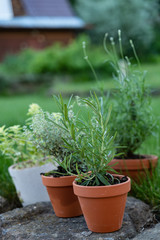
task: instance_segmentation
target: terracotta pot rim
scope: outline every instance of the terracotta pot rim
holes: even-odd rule
[[[67,177],[68,178],[72,178],[76,176],[70,176],[72,175],[66,176],[55,177],[51,176],[45,176],[42,174],[41,176],[46,179],[51,179],[49,178],[56,179],[63,179]]]
[[[113,185],[99,186],[84,186],[76,184],[76,182],[74,179],[73,184],[74,191],[76,195],[84,197],[97,198],[103,198],[107,196],[108,197],[122,195],[130,191],[130,183],[131,181],[129,177],[127,175],[128,180],[125,182],[118,184]],[[118,176],[122,177],[125,175],[121,175],[113,174],[114,176]]]
[[[89,189],[89,188],[93,189],[96,188],[94,189],[102,188],[111,187],[109,188],[114,187],[116,187],[118,185],[124,185],[130,181],[130,179],[127,175],[128,180],[125,182],[118,184],[111,185],[99,186],[85,186],[77,184],[75,180],[73,182],[75,186],[76,184],[76,186]],[[112,174],[114,176],[124,177],[126,175]]]
[[[42,175],[41,174],[43,185],[53,187],[59,187],[72,186],[72,184],[74,180],[77,177],[75,176],[68,176],[54,177],[50,176],[50,177]]]
[[[154,155],[146,155],[145,154],[146,158],[138,159],[113,159],[110,163],[109,165],[113,166],[111,165],[115,163],[117,163],[112,167],[116,170],[122,169],[131,170],[135,170],[139,169],[137,170],[151,169],[152,167],[156,167],[158,159],[158,156]]]
[[[132,158],[134,159],[130,158],[126,159],[122,158],[123,159],[117,158],[112,159],[115,160],[121,160],[119,161],[123,160],[124,161],[125,160],[130,161],[128,160],[136,161],[140,161],[144,160],[142,161],[147,160],[145,161],[152,160],[150,161],[155,160],[159,159],[158,158],[158,156],[156,155],[152,155],[142,154],[139,156],[144,156],[144,158],[134,158],[136,159]]]

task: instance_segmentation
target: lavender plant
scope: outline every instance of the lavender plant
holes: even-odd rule
[[[137,65],[132,64],[128,57],[123,55],[122,41],[121,36],[121,32],[119,29],[118,35],[120,58],[118,55],[116,50],[116,46],[113,37],[110,38],[111,46],[109,50],[106,44],[107,34],[105,35],[104,42],[104,47],[107,54],[110,62],[113,67],[115,73],[114,77],[116,81],[116,92],[114,95],[113,107],[112,116],[110,123],[111,129],[112,132],[117,131],[116,141],[119,146],[124,146],[121,148],[117,148],[117,152],[123,152],[121,158],[134,158],[135,152],[139,148],[146,138],[152,134],[155,124],[152,114],[149,92],[145,84],[146,72],[142,70],[133,42],[130,39],[130,43]]]
[[[107,59],[106,61],[110,63],[113,69],[116,86],[116,91],[114,95],[113,105],[110,126],[111,133],[117,132],[115,142],[117,145],[117,154],[122,153],[121,158],[134,158],[136,150],[140,147],[147,137],[154,133],[155,121],[153,118],[151,105],[149,93],[148,89],[145,84],[146,72],[142,70],[141,65],[132,40],[130,40],[130,44],[134,57],[134,63],[132,63],[128,57],[124,55],[123,50],[122,43],[121,32],[122,31],[118,30],[118,44],[119,46],[118,51],[113,37],[110,37],[110,46],[106,45],[106,41],[109,34],[105,34],[103,45],[104,45],[104,49],[107,55]],[[90,61],[87,56],[85,43],[83,43],[84,57],[90,66],[93,73],[97,82],[100,82],[92,65]]]

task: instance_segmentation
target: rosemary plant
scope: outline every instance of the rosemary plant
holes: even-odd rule
[[[87,120],[77,114],[74,119],[68,119],[68,109],[66,103],[65,105],[61,96],[56,99],[59,106],[62,114],[63,122],[63,127],[70,136],[71,141],[66,138],[64,139],[66,148],[68,148],[71,153],[71,157],[75,159],[78,176],[76,180],[78,184],[90,186],[108,185],[120,182],[117,178],[116,181],[111,174],[105,173],[110,171],[112,169],[109,165],[115,154],[115,150],[114,141],[115,136],[110,136],[110,131],[108,127],[109,117],[110,119],[111,108],[109,108],[107,112],[104,106],[103,98],[98,98],[95,94],[91,94],[90,98],[78,98],[79,109],[87,112]],[[82,167],[79,169],[79,160],[81,163],[81,167],[83,164],[83,171],[81,171]],[[66,170],[69,171],[69,168]]]

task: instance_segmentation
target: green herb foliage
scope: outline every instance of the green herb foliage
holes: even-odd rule
[[[76,161],[78,176],[76,180],[79,184],[84,185],[91,186],[108,185],[113,184],[114,180],[111,174],[109,177],[112,180],[109,182],[106,172],[111,170],[109,164],[113,158],[115,153],[114,140],[115,136],[111,136],[108,126],[111,110],[112,109],[108,108],[108,112],[104,107],[103,97],[99,98],[95,94],[91,94],[90,98],[77,98],[80,111],[86,109],[88,115],[86,120],[78,114],[73,118],[69,118],[69,112],[67,104],[64,103],[62,97],[56,98],[58,104],[60,108],[60,112],[62,113],[63,119],[64,128],[71,138],[71,141],[67,139],[64,139],[66,146],[72,154],[72,156]],[[83,166],[83,172],[81,171],[82,167],[79,171],[79,166],[78,161],[80,161]]]
[[[62,119],[62,114],[57,112],[50,113],[39,108],[39,111],[35,114],[33,114],[28,125],[28,129],[26,129],[26,134],[30,135],[30,140],[39,152],[43,152],[44,156],[53,156],[55,160],[56,157],[58,162],[65,158],[65,156],[69,154],[68,149],[64,147],[64,142],[63,138],[67,137],[68,139],[69,137],[68,133],[65,130],[63,126]],[[70,108],[70,114],[72,111],[70,106]]]
[[[117,152],[123,152],[123,155],[120,157],[128,158],[132,157],[135,152],[141,145],[147,137],[153,133],[155,122],[152,115],[152,109],[151,109],[149,93],[147,88],[145,85],[145,76],[146,72],[141,69],[140,63],[134,46],[132,41],[130,41],[131,47],[133,51],[137,65],[132,64],[128,57],[124,56],[122,46],[121,36],[121,32],[119,29],[118,33],[119,39],[119,46],[120,58],[118,55],[116,50],[116,46],[113,38],[110,38],[111,43],[111,47],[109,50],[106,45],[106,41],[107,35],[105,35],[104,43],[104,47],[115,73],[115,78],[117,86],[117,90],[114,95],[112,117],[110,122],[111,128],[112,133],[116,131],[117,132],[116,141],[118,145],[123,147],[117,149]]]

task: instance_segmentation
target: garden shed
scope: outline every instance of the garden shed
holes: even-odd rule
[[[0,59],[3,59],[6,54],[15,53],[24,48],[31,47],[37,49],[41,49],[54,43],[55,42],[61,42],[64,44],[66,44],[72,40],[76,36],[77,32],[81,31],[84,27],[84,22],[80,18],[76,16],[68,0],[28,0],[0,0]]]

